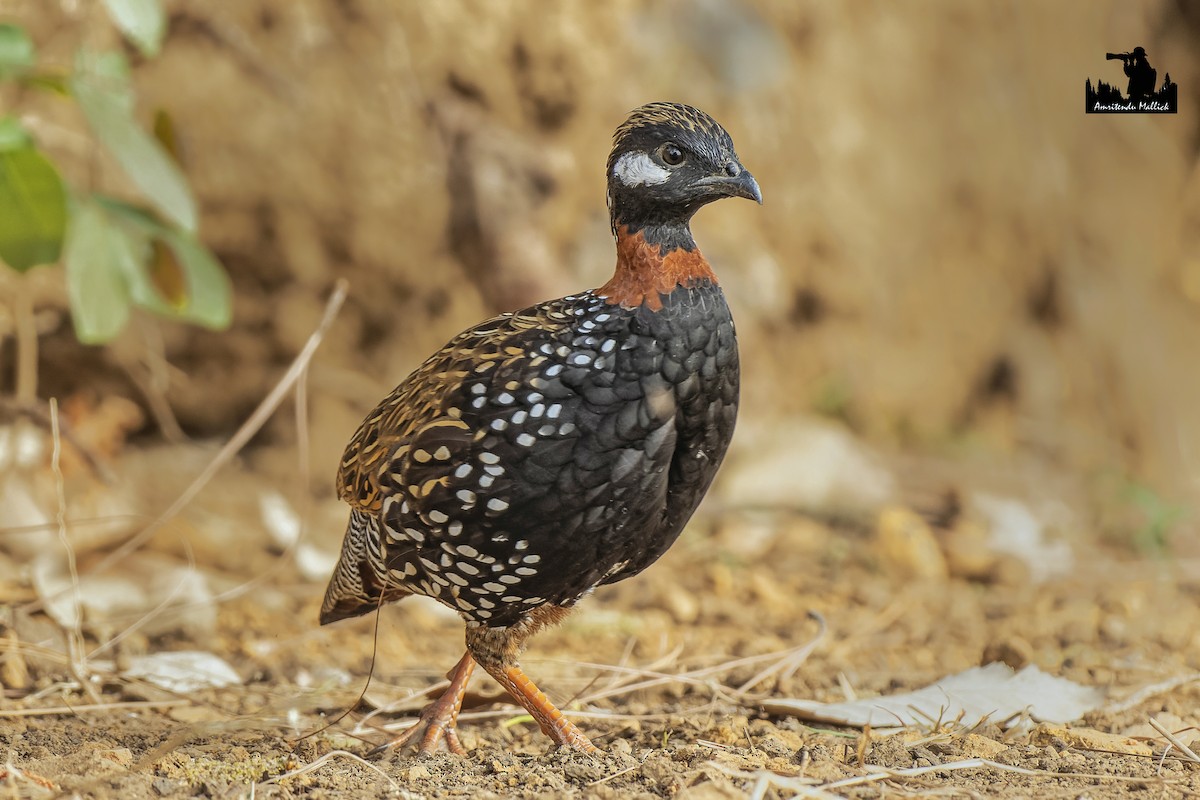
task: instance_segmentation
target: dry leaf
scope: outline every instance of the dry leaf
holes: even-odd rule
[[[929,725],[938,720],[949,721],[958,719],[962,726],[971,727],[986,719],[1001,723],[1025,716],[1039,722],[1069,722],[1101,705],[1103,694],[1100,690],[1048,675],[1031,664],[1017,673],[1003,663],[993,663],[944,678],[925,688],[909,693],[831,704],[795,699],[770,699],[761,703],[767,710],[815,721],[855,727],[870,726],[874,729]]]

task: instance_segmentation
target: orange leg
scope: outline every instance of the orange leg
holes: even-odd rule
[[[562,713],[518,666],[494,667],[484,664],[489,672],[528,712],[538,723],[542,731],[559,745],[590,754],[596,754],[601,751],[591,743],[585,734],[568,719]]]
[[[448,675],[450,684],[439,698],[421,712],[418,722],[391,741],[372,750],[369,755],[374,755],[392,749],[402,749],[415,740],[420,733],[418,756],[436,753],[443,738],[449,751],[457,755],[466,755],[457,734],[456,724],[468,683],[476,663],[468,651]]]

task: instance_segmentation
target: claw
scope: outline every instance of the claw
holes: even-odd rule
[[[456,723],[462,704],[468,682],[475,666],[472,656],[467,652],[449,674],[450,684],[439,698],[424,709],[415,724],[401,733],[390,741],[369,750],[368,757],[372,757],[391,750],[402,750],[420,737],[417,753],[420,757],[437,753],[443,740],[450,752],[457,755],[466,755],[457,733]]]

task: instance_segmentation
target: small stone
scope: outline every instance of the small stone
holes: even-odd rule
[[[923,518],[909,509],[900,507],[887,507],[880,513],[876,529],[876,552],[883,563],[902,575],[924,579],[945,580],[949,574],[946,561],[935,537]]]
[[[152,780],[151,785],[154,792],[160,796],[167,796],[175,793],[181,790],[183,785],[180,783],[164,777],[157,777]]]

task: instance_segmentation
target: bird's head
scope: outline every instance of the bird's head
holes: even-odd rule
[[[677,103],[655,102],[636,108],[614,134],[614,145],[607,164],[608,200],[614,231],[622,225],[633,231],[649,228],[687,228],[689,221],[698,209],[708,203],[726,197],[742,197],[762,203],[761,192],[755,179],[741,164],[729,135],[712,117],[693,107]]]

